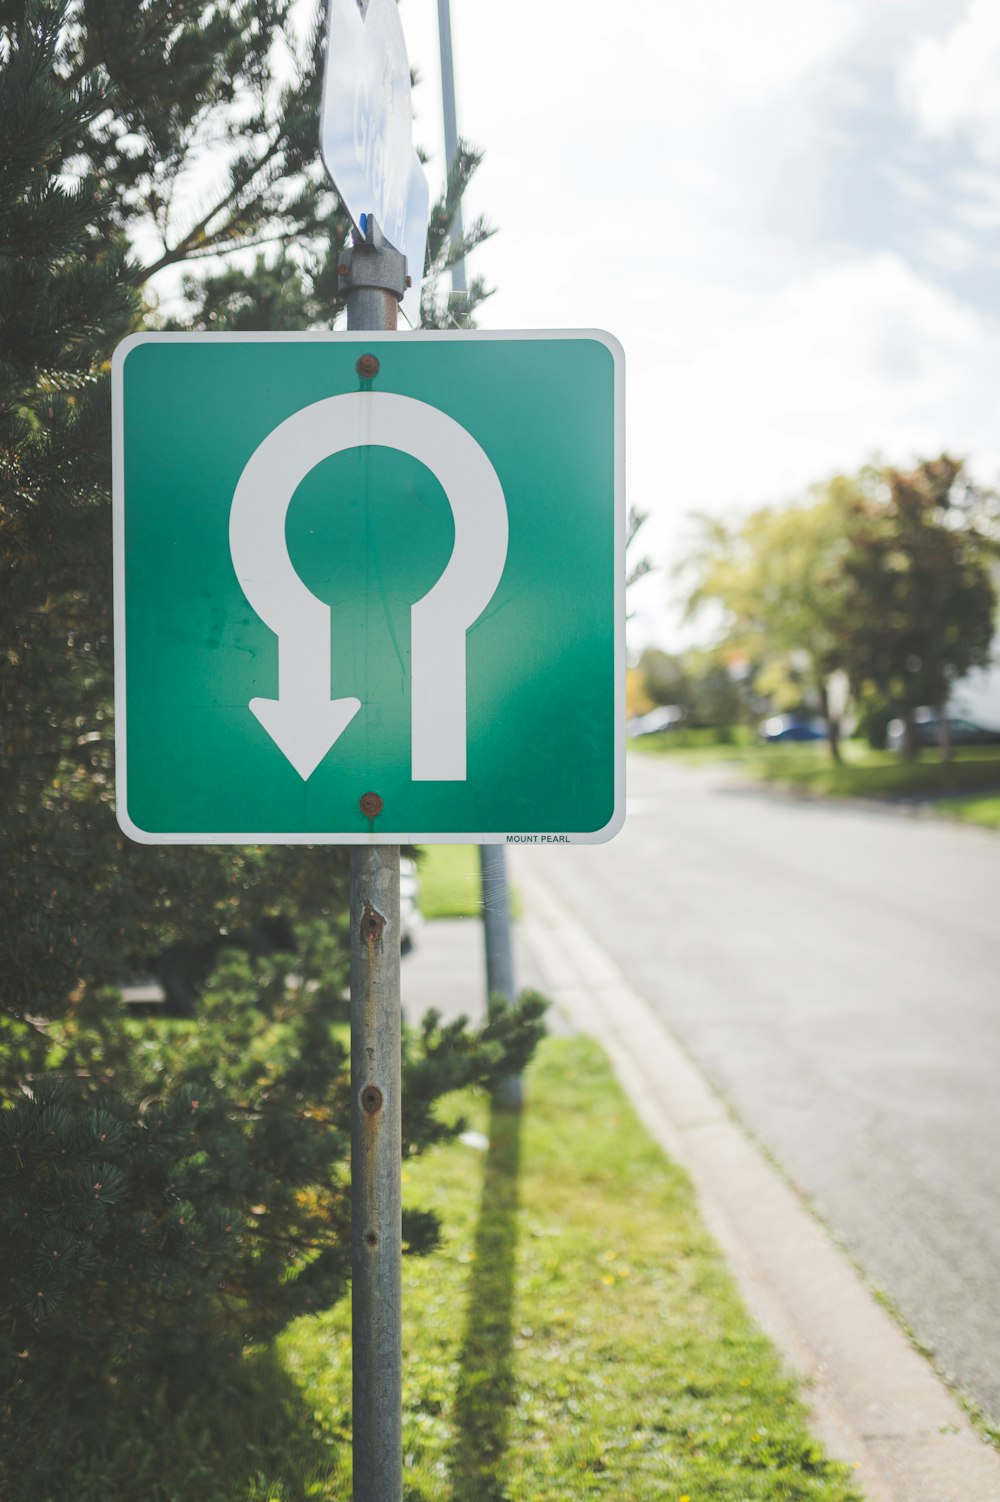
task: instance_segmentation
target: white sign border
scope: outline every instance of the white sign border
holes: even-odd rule
[[[607,842],[621,830],[625,817],[625,534],[625,352],[619,340],[601,329],[476,330],[453,331],[179,332],[143,332],[126,337],[115,349],[112,361],[113,556],[116,816],[121,830],[136,843],[148,845],[268,845],[595,844]],[[615,542],[614,619],[614,810],[608,823],[597,831],[519,830],[432,833],[418,830],[341,833],[287,833],[151,832],[138,827],[129,816],[127,802],[127,744],[125,586],[124,365],[132,350],[147,343],[369,343],[396,338],[411,342],[461,342],[587,340],[603,344],[612,356],[614,377],[614,514]]]

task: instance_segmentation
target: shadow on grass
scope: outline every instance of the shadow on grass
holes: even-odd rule
[[[455,1406],[455,1442],[451,1460],[453,1502],[507,1502],[508,1494],[504,1482],[511,1416],[516,1400],[513,1341],[513,1313],[515,1293],[521,1122],[521,1113],[492,1103],[490,1121],[490,1145],[486,1159],[480,1214],[477,1228]]]
[[[147,1384],[134,1375],[128,1385],[88,1393],[54,1383],[44,1410],[44,1440],[28,1446],[8,1472],[7,1457],[0,1461],[0,1488],[5,1502],[48,1502],[71,1497],[77,1502],[133,1502],[137,1496],[156,1502],[301,1502],[338,1472],[339,1437],[323,1432],[299,1390],[269,1346],[252,1352],[213,1384],[208,1360],[184,1391],[171,1390],[151,1372]]]

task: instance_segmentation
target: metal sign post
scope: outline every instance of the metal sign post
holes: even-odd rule
[[[350,893],[351,961],[352,1232],[353,1502],[400,1502],[402,1491],[401,1066],[399,846],[352,847]]]
[[[350,848],[351,997],[353,1480],[353,1502],[402,1502],[402,1330],[400,883],[400,846],[375,844]],[[406,284],[406,258],[384,240],[373,216],[367,217],[365,234],[341,260],[341,281],[346,293],[348,329],[379,332],[397,329],[397,308]],[[382,798],[373,790],[361,798],[362,813],[374,820],[382,810]],[[359,374],[373,375],[379,366],[373,355],[362,353],[357,362]]]

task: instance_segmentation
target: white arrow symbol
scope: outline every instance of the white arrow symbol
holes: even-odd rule
[[[286,513],[297,486],[317,464],[341,451],[360,446],[385,446],[411,454],[434,472],[448,497],[455,523],[455,543],[447,567],[430,591],[411,607],[412,773],[414,780],[464,780],[466,776],[466,632],[492,598],[505,564],[508,535],[506,505],[497,475],[484,452],[466,429],[435,407],[397,394],[364,392],[326,398],[295,413],[276,427],[254,452],[239,478],[230,513],[230,548],[237,577],[251,607],[279,639],[278,699],[254,698],[248,706],[303,780],[308,779],[362,705],[356,697],[330,700],[330,607],[312,594],[291,565],[285,537]]]
[[[240,585],[253,609],[278,637],[278,699],[253,698],[248,707],[302,778],[307,779],[361,707],[359,698],[330,698],[330,607],[310,592],[292,566],[285,538],[286,513],[295,490],[303,478],[329,452],[325,441],[316,453],[313,427],[303,421],[311,409],[304,409],[274,429],[252,455],[239,480],[230,513],[230,549]],[[312,435],[313,454],[304,454],[298,444]]]

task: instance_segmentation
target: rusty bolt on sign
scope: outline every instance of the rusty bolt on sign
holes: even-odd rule
[[[380,362],[372,353],[365,353],[356,361],[356,370],[363,379],[370,379],[377,375],[380,369]]]
[[[361,1093],[361,1103],[365,1111],[370,1115],[376,1114],[383,1104],[383,1096],[381,1090],[373,1084],[368,1084]]]
[[[384,806],[383,799],[375,792],[366,792],[359,800],[360,811],[368,818],[375,818],[382,810]]]

